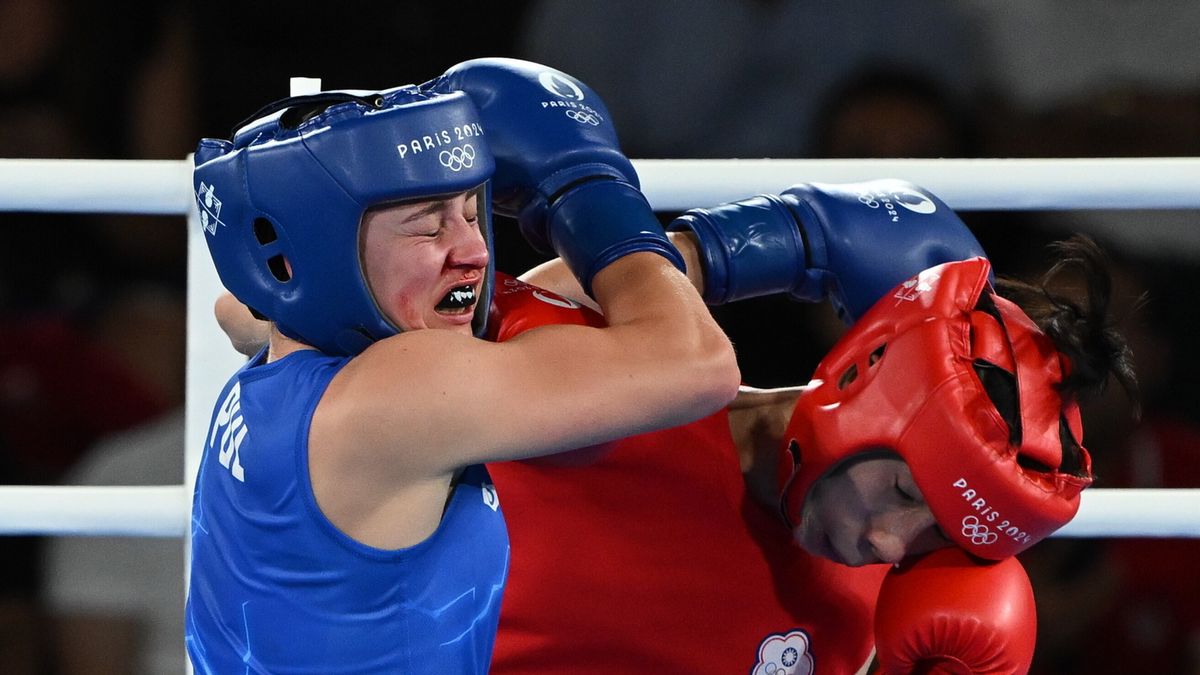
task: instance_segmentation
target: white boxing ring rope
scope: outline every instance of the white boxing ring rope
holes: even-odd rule
[[[191,494],[187,486],[86,487],[82,486],[7,486],[0,489],[0,535],[111,535],[145,537],[178,537],[186,535]],[[1098,489],[1084,491],[1079,515],[1053,537],[1200,537],[1200,489]]]
[[[191,491],[213,403],[228,375],[243,362],[216,325],[211,308],[221,289],[192,210],[191,161],[0,159],[0,211],[67,212],[184,215],[189,216],[188,322],[185,465],[186,485],[144,487],[0,486],[0,535],[109,535],[181,537],[189,530]],[[657,211],[676,211],[733,200],[758,192],[774,192],[797,182],[848,182],[885,177],[903,178],[931,189],[956,210],[1200,209],[1200,158],[1157,159],[979,160],[634,160],[648,198]],[[1079,515],[1055,536],[1082,537],[1200,537],[1200,490],[1094,489],[1083,492]]]
[[[648,198],[658,211],[677,211],[734,200],[759,192],[775,192],[797,182],[853,182],[885,177],[902,178],[930,189],[955,210],[1200,209],[1200,158],[1124,158],[1116,159],[944,159],[922,160],[673,160],[633,160]],[[0,211],[71,212],[185,215],[190,207],[190,160],[52,160],[0,159]]]

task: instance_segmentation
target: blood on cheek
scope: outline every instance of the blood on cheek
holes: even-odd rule
[[[426,327],[427,322],[423,308],[415,289],[396,289],[389,297],[384,309],[401,330],[412,330]],[[431,312],[433,308],[426,308]]]

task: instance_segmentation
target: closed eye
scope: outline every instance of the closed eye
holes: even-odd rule
[[[425,229],[423,228],[418,230],[407,232],[404,236],[424,239],[429,237],[429,239],[438,237],[441,233],[441,227],[436,227],[432,229]]]
[[[919,503],[923,501],[920,497],[905,490],[901,483],[898,476],[895,480],[894,485],[896,491],[905,502],[914,503]]]

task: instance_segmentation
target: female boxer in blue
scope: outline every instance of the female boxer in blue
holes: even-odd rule
[[[508,564],[508,543],[497,496],[481,463],[551,453],[696,419],[725,405],[737,393],[738,373],[730,345],[679,268],[683,265],[639,191],[631,164],[620,154],[609,116],[595,94],[570,77],[535,64],[496,60],[462,64],[432,83],[374,93],[330,93],[288,99],[259,112],[229,140],[202,140],[195,156],[194,186],[210,252],[223,283],[239,300],[272,322],[268,345],[228,381],[216,404],[196,485],[192,525],[193,555],[186,630],[188,653],[200,673],[486,673]],[[491,192],[535,244],[553,247],[603,309],[610,327],[553,326],[500,345],[479,340],[491,294],[490,217]],[[584,124],[563,114],[585,105],[600,124]]]

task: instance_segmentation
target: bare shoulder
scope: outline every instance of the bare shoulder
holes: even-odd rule
[[[392,474],[390,479],[408,481],[447,475],[464,466],[489,460],[487,450],[513,434],[504,432],[511,427],[530,433],[514,413],[523,397],[533,397],[539,386],[534,381],[546,367],[517,344],[521,340],[499,344],[448,331],[430,329],[401,333],[378,342],[351,360],[335,377],[318,405],[313,424],[313,439],[323,442],[321,446],[380,472]]]
[[[455,394],[471,384],[470,366],[483,342],[471,337],[441,330],[422,330],[399,334],[380,341],[352,359],[332,381],[319,404],[314,422],[314,435],[320,429],[333,447],[348,446],[364,453],[386,452],[389,463],[404,465],[406,454],[436,452],[439,440],[445,436],[436,427],[436,419],[445,415],[446,407],[455,405]]]
[[[383,340],[354,358],[335,376],[315,409],[309,436],[309,469],[313,492],[324,515],[344,532],[362,543],[383,548],[395,548],[420,542],[436,528],[455,467],[434,460],[448,453],[442,439],[450,436],[440,432],[445,423],[434,415],[434,407],[445,407],[446,394],[427,380],[446,360],[454,358],[473,339],[441,331],[428,330],[402,334]]]

